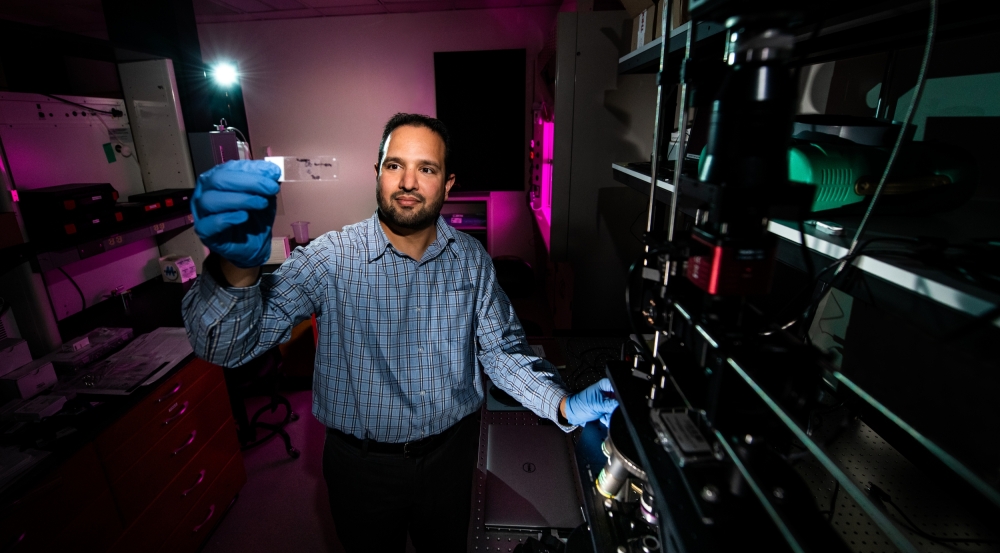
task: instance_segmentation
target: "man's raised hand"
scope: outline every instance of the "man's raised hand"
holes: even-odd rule
[[[208,248],[237,267],[252,268],[261,266],[270,256],[271,231],[276,213],[276,195],[279,190],[278,180],[281,168],[269,161],[239,160],[226,162],[207,171],[199,176],[191,202],[191,207],[195,222],[194,228],[196,233]]]

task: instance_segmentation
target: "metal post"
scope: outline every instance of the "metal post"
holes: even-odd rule
[[[652,232],[656,217],[656,195],[660,145],[662,138],[662,134],[664,102],[664,93],[663,74],[667,59],[669,43],[668,24],[670,17],[670,7],[661,19],[661,43],[659,69],[657,76],[657,102],[655,115],[654,130],[651,159],[649,200],[647,218],[646,233]],[[647,243],[646,252],[650,251]],[[647,261],[644,257],[644,266]]]
[[[685,57],[681,69],[681,88],[678,98],[680,109],[680,114],[678,127],[677,156],[675,163],[673,182],[674,186],[674,191],[671,196],[671,203],[668,222],[668,233],[667,238],[668,242],[673,242],[678,208],[678,198],[680,191],[680,181],[686,146],[686,131],[688,119],[687,114],[688,110],[686,105],[688,92],[688,87],[685,76],[686,66],[690,62],[693,38],[695,32],[696,22],[692,19],[686,36]],[[669,273],[669,266],[667,272]]]
[[[882,81],[880,87],[875,117],[878,119],[889,119],[889,96],[895,65],[897,55],[895,50],[892,50],[887,53],[887,58]]]

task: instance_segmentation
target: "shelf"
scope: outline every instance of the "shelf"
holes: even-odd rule
[[[658,71],[662,41],[662,37],[655,39],[642,47],[620,58],[618,74],[654,73]],[[670,31],[670,37],[668,45],[668,55],[676,53],[683,53],[686,47],[687,35],[691,25],[689,21]],[[701,22],[696,26],[695,41],[701,41],[725,31],[725,26],[712,22]]]
[[[1000,303],[1000,298],[963,281],[915,263],[901,260],[885,261],[861,254],[852,265],[866,274],[877,277],[901,289],[934,302],[974,317],[986,314]],[[837,237],[819,233],[806,226],[806,246],[831,261],[844,257],[849,252],[850,240],[847,236],[853,236],[853,232]],[[797,223],[772,219],[768,226],[768,231],[795,245],[800,245],[802,240]],[[1000,318],[993,321],[994,326],[1000,327]],[[779,252],[779,261],[784,257]],[[900,237],[909,234],[895,234]]]
[[[647,73],[656,72],[659,68],[659,61],[662,41],[662,37],[659,37],[639,48],[620,58],[618,74],[641,73]]]
[[[613,179],[630,187],[645,195],[649,193],[650,176],[620,164],[612,163]],[[669,182],[657,178],[657,184],[656,199],[668,204],[675,187]]]
[[[813,23],[803,23],[792,29],[798,50],[796,64],[805,65],[865,55],[889,50],[923,45],[926,38],[928,16],[926,0],[846,0],[825,10],[821,29],[813,37]],[[994,33],[1000,18],[1000,2],[978,3],[973,11],[962,1],[943,1],[939,7],[938,41]],[[658,71],[662,39],[659,38],[619,59],[618,74],[654,73]],[[667,55],[678,53],[683,56],[691,21],[671,31]],[[725,27],[719,23],[703,21],[697,24],[694,43],[700,42],[725,31]]]
[[[794,30],[797,44],[806,42],[798,62],[803,65],[825,62],[909,47],[921,46],[925,43],[928,23],[928,3],[924,0],[846,0],[835,5],[826,13],[820,30],[814,38],[811,23]],[[1000,2],[978,2],[974,9],[966,2],[945,0],[939,3],[938,26],[936,42],[994,33],[1000,14]]]
[[[162,220],[98,239],[89,240],[73,247],[57,250],[38,253],[36,257],[41,270],[46,271],[52,270],[138,241],[157,236],[170,231],[178,230],[193,224],[193,215],[189,213],[179,213]]]
[[[970,316],[977,317],[987,313],[1000,303],[1000,298],[967,282],[913,262],[902,260],[886,261],[862,254],[852,264],[860,271],[883,280],[895,287]],[[947,230],[936,234],[940,237],[955,241],[989,234],[987,229],[977,226],[963,230],[959,225],[971,225],[982,218],[977,212],[989,213],[995,208],[995,202],[974,200],[954,212],[911,218],[901,216],[872,218],[866,237],[913,236],[935,235],[933,225]],[[811,227],[806,227],[806,246],[828,263],[847,255],[851,239],[859,221],[858,217],[839,217],[835,220],[845,228],[845,235],[835,236],[820,233]],[[795,247],[778,249],[778,259],[793,266],[801,263],[801,237],[797,223],[772,219],[767,227],[770,232]],[[619,164],[612,164],[614,179],[644,194],[648,194],[650,177]],[[656,200],[669,203],[674,186],[658,179]],[[821,214],[816,214],[817,219],[830,220]],[[992,323],[1000,328],[1000,317]]]

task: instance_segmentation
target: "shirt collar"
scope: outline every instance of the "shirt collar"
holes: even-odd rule
[[[383,256],[391,245],[379,221],[377,210],[365,225],[366,243],[368,251],[368,262],[371,263]],[[425,253],[424,260],[430,260],[439,255],[451,244],[456,240],[456,230],[439,215],[436,224],[436,237]]]

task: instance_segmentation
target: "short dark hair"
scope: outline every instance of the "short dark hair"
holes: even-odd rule
[[[384,148],[390,134],[397,128],[403,126],[411,126],[427,128],[435,133],[443,140],[445,148],[445,158],[444,163],[446,172],[448,167],[451,151],[450,138],[446,127],[440,120],[424,115],[419,114],[397,113],[385,125],[380,143],[376,167],[379,167],[381,162]]]

